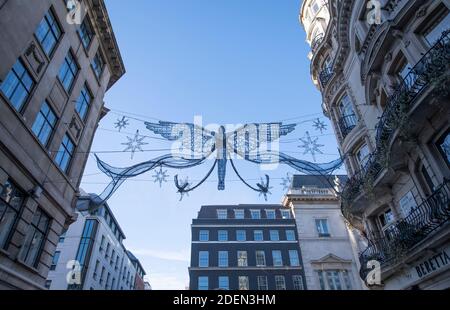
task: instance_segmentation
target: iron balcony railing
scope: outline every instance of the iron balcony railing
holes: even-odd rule
[[[450,30],[447,30],[442,33],[441,37],[409,72],[395,91],[388,99],[388,103],[377,125],[376,139],[377,149],[372,155],[367,167],[362,169],[351,177],[344,186],[342,197],[346,200],[345,204],[349,204],[361,191],[361,183],[369,178],[377,179],[376,177],[382,169],[382,158],[387,156],[385,150],[379,146],[387,145],[398,126],[399,117],[408,113],[412,102],[417,96],[423,92],[432,81],[434,75],[438,72],[444,72],[450,61]]]
[[[363,180],[369,176],[372,180],[376,180],[382,170],[382,166],[379,152],[373,152],[369,157],[365,165],[347,181],[343,189],[342,193],[342,197],[347,201],[353,201],[357,196],[363,192]]]
[[[323,42],[324,38],[324,34],[322,33],[321,33],[317,35],[313,38],[311,45],[311,49],[313,53],[315,53],[322,42]]]
[[[343,139],[345,139],[350,132],[356,127],[358,120],[355,114],[350,114],[348,115],[342,116],[339,120],[339,125],[340,129]]]
[[[387,107],[384,111],[377,127],[377,133],[376,138],[378,142],[389,140],[397,128],[396,124],[400,115],[407,112],[404,110],[410,108],[411,103],[431,82],[433,72],[443,71],[450,61],[450,30],[443,32],[441,37],[409,72],[394,92],[389,98]]]
[[[324,88],[325,88],[328,83],[332,77],[333,76],[333,72],[332,67],[325,67],[319,74],[319,79],[323,89]]]
[[[373,260],[379,262],[382,266],[400,259],[406,255],[408,251],[435,231],[444,224],[448,222],[450,218],[450,179],[444,179],[444,182],[419,206],[411,211],[411,213],[405,218],[392,225],[385,233],[385,237],[375,240],[370,240],[368,248],[362,253],[359,258],[361,265],[360,275],[363,280],[366,281],[368,273],[372,270],[367,267],[367,263]]]

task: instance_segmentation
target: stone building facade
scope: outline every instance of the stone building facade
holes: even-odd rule
[[[450,243],[449,207],[450,199],[450,105],[449,101],[450,25],[450,0],[421,0],[338,1],[304,0],[299,17],[307,34],[307,41],[311,46],[311,74],[313,82],[322,93],[324,114],[330,118],[349,174],[349,179],[342,191],[342,211],[348,221],[366,235],[370,246],[360,254],[360,275],[372,288],[397,289],[442,289],[450,287],[449,249]]]
[[[103,0],[66,1],[62,0],[0,0],[0,205],[0,289],[43,289],[59,237],[64,230],[76,219],[74,210],[79,192],[79,186],[94,135],[100,120],[107,112],[103,100],[105,93],[125,72],[120,53]],[[76,7],[73,18],[69,18],[71,12],[67,4],[82,4]]]
[[[305,273],[306,283],[308,290],[361,290],[365,287],[359,275],[358,251],[364,248],[364,241],[358,231],[347,226],[341,212],[339,196],[336,191],[339,186],[339,182],[345,182],[346,176],[332,177],[295,175],[291,187],[283,199],[283,206],[292,209],[296,220]]]

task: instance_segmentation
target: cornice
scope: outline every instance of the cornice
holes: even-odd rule
[[[109,17],[104,1],[105,0],[88,0],[87,2],[93,16],[93,20],[99,33],[98,34],[100,43],[108,64],[111,70],[111,78],[108,85],[108,89],[124,75],[126,71],[122,58]]]

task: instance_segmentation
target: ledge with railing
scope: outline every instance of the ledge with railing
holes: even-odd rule
[[[312,53],[315,53],[324,39],[324,35],[322,32],[314,37],[312,41],[311,46]]]
[[[339,119],[339,125],[343,140],[344,139],[345,139],[350,132],[355,128],[358,121],[358,120],[355,114],[351,114],[343,116]]]
[[[435,80],[437,76],[447,74],[448,67],[450,62],[450,29],[443,32],[441,37],[428,51],[421,59],[410,71],[405,77],[400,85],[388,99],[388,103],[377,126],[376,139],[377,150],[371,155],[371,159],[367,168],[362,169],[350,178],[344,187],[343,192],[343,209],[348,207],[359,192],[360,193],[364,183],[373,182],[376,177],[385,165],[389,157],[389,145],[395,132],[403,127],[408,126],[408,114],[414,100],[427,89],[427,86],[435,84]],[[351,210],[347,209],[346,214]]]
[[[319,79],[323,89],[324,88],[325,88],[328,83],[331,79],[333,75],[333,72],[332,67],[325,67],[319,74]]]
[[[436,73],[440,73],[445,74],[450,60],[450,30],[446,30],[442,35],[440,39],[436,42],[413,68],[408,73],[394,92],[389,98],[387,106],[382,115],[378,124],[376,138],[377,144],[390,139],[394,132],[398,127],[402,114],[407,113],[411,104],[417,96],[421,94],[432,82],[432,80]]]
[[[372,270],[367,267],[368,262],[374,260],[379,262],[382,266],[392,262],[397,262],[406,256],[410,250],[433,233],[439,228],[448,222],[450,218],[450,179],[444,179],[444,182],[419,206],[411,211],[408,216],[394,224],[386,231],[384,237],[376,240],[370,240],[368,248],[361,254],[359,258],[361,264],[360,277],[366,281],[368,273]]]

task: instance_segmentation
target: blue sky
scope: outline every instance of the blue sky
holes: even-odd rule
[[[311,81],[307,56],[310,47],[305,43],[305,34],[297,18],[301,0],[135,0],[131,1],[105,0],[127,71],[126,75],[109,91],[105,99],[106,104],[112,111],[100,124],[91,151],[121,151],[126,147],[122,144],[137,130],[146,135],[152,135],[140,121],[130,119],[130,125],[120,133],[114,129],[114,124],[124,111],[126,115],[137,114],[136,118],[150,121],[163,120],[179,122],[193,122],[195,116],[203,116],[203,124],[240,124],[254,122],[270,122],[296,118],[290,122],[298,122],[319,117],[328,123],[328,129],[322,136],[309,122],[299,125],[296,131],[282,139],[281,151],[305,160],[312,160],[311,155],[304,155],[298,139],[304,137],[308,130],[312,136],[318,136],[324,154],[317,157],[317,162],[327,162],[337,158],[337,146],[329,122],[321,114],[321,98]],[[170,178],[162,187],[152,181],[152,172],[126,182],[108,202],[127,237],[125,244],[141,261],[148,274],[148,278],[155,289],[184,289],[188,284],[188,269],[190,257],[190,225],[202,204],[265,203],[264,198],[242,185],[228,167],[226,191],[217,192],[216,174],[205,184],[180,202],[173,181],[174,174],[194,180],[202,179],[212,162],[188,171],[168,171]],[[92,155],[88,163],[82,185],[84,191],[101,193],[109,179],[99,173]],[[148,151],[136,154],[132,161],[129,153],[99,154],[102,159],[114,166],[125,167],[156,157],[162,153]],[[273,188],[268,203],[281,203],[283,192],[280,179],[293,170],[281,167],[270,172]],[[253,165],[238,161],[238,166],[244,177],[254,185],[266,172]],[[146,138],[144,149],[171,148],[169,142]]]

